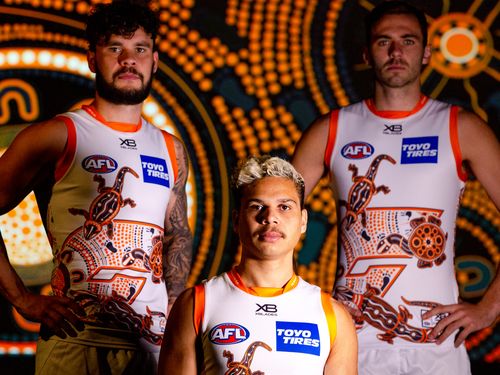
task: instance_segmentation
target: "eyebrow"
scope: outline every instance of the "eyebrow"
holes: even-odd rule
[[[147,40],[140,40],[134,44],[134,46],[147,47],[152,47],[153,43]],[[121,46],[125,44],[118,40],[116,40],[110,39],[106,44],[105,42],[105,46]]]
[[[291,198],[282,198],[277,200],[280,203],[293,203],[297,205],[298,204],[297,201]],[[265,204],[266,203],[262,200],[258,198],[250,198],[248,201],[248,203],[256,202],[261,204]]]
[[[418,34],[407,33],[400,36],[399,37],[404,39],[409,38],[421,39],[420,38]],[[392,37],[388,35],[384,34],[378,34],[380,35],[375,35],[373,38],[373,40],[386,39],[391,39]]]

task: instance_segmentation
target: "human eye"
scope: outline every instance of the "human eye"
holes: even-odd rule
[[[283,211],[288,211],[292,209],[291,205],[287,204],[282,204],[278,207]]]
[[[109,46],[108,49],[110,52],[115,53],[119,53],[121,52],[121,48],[117,46]]]
[[[141,54],[146,52],[146,48],[144,47],[137,47],[136,50],[138,53],[142,53]]]
[[[253,211],[261,211],[263,209],[263,205],[256,203],[253,203],[249,204],[248,208]]]
[[[412,39],[405,39],[404,42],[405,45],[414,45],[415,43],[416,42]]]
[[[380,39],[377,43],[377,45],[381,47],[386,46],[390,43],[389,42],[387,39]]]

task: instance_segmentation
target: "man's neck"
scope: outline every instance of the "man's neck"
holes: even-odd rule
[[[99,114],[108,122],[127,123],[136,124],[140,121],[142,107],[142,103],[135,105],[129,105],[115,104],[108,101],[96,95],[95,101],[92,104],[96,109]]]
[[[288,281],[292,278],[294,274],[292,261],[290,259],[284,260],[274,260],[266,261],[250,259],[245,259],[243,256],[240,263],[236,268],[237,271],[246,287],[260,287],[281,288],[285,286]]]
[[[373,100],[376,108],[379,111],[410,111],[415,108],[421,97],[420,84],[399,88],[389,88],[376,83],[375,88],[375,95]]]

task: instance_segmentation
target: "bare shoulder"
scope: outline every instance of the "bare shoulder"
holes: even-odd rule
[[[292,163],[299,173],[303,176],[305,183],[305,195],[307,197],[324,173],[324,158],[328,140],[329,130],[329,119],[330,115],[327,114],[320,117],[313,122],[303,134],[296,147],[292,159]]]
[[[460,109],[457,116],[458,133],[460,146],[464,160],[468,160],[474,157],[475,154],[498,149],[498,141],[494,133],[487,123],[482,120],[479,116],[466,110]]]
[[[303,134],[299,143],[299,144],[309,142],[322,142],[326,143],[329,130],[330,112],[326,114],[319,117],[310,124]]]
[[[336,300],[332,298],[331,297],[331,301],[332,305],[335,315],[337,318],[337,320],[352,322],[352,320],[351,315],[343,304]]]
[[[172,135],[175,151],[177,161],[179,170],[179,175],[182,179],[182,177],[187,178],[188,160],[187,152],[183,142],[177,137],[174,135]]]
[[[17,147],[28,146],[34,152],[38,151],[43,152],[48,152],[50,157],[54,153],[61,153],[64,149],[67,139],[68,134],[66,125],[60,118],[54,118],[49,120],[32,124],[21,131],[13,142],[12,146]]]

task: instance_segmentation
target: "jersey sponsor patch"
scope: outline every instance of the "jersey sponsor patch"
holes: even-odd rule
[[[211,329],[209,333],[209,340],[213,343],[219,345],[225,345],[236,344],[244,341],[248,339],[250,335],[249,331],[244,327],[238,324],[234,323],[221,323]]]
[[[144,155],[140,155],[141,160],[141,164],[143,172],[144,182],[156,184],[164,186],[168,188],[170,187],[170,178],[165,160],[158,158]]]
[[[290,322],[276,321],[276,333],[277,351],[286,352],[304,353],[319,356],[320,354],[320,341],[319,332],[317,324],[298,322]]]
[[[83,168],[87,171],[91,173],[97,173],[101,174],[110,173],[116,170],[119,164],[112,158],[108,156],[104,155],[90,155],[83,159],[81,164]]]
[[[438,163],[438,144],[439,136],[430,136],[427,137],[403,138],[402,143],[401,164],[433,163]]]
[[[344,158],[351,159],[363,159],[373,155],[374,151],[374,147],[370,144],[365,142],[352,142],[342,147],[341,153]]]

